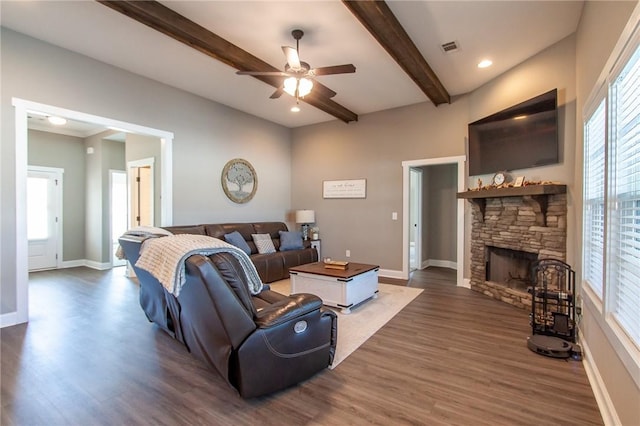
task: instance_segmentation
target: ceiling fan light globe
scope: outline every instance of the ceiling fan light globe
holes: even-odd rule
[[[283,86],[283,90],[290,95],[295,97],[296,95],[297,83],[297,79],[294,77],[290,77],[286,79],[285,78]]]
[[[299,85],[298,90],[299,96],[303,97],[309,94],[311,91],[313,87],[313,81],[309,79],[305,78],[301,78],[299,82]]]

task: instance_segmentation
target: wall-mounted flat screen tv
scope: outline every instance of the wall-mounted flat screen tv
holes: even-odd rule
[[[558,133],[557,88],[548,92],[469,124],[468,129],[469,134],[468,145],[469,171],[470,176],[520,169],[523,169],[559,163]]]

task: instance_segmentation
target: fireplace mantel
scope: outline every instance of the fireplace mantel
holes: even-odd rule
[[[548,184],[546,185],[528,185],[520,187],[509,187],[471,190],[457,193],[457,198],[466,199],[479,207],[482,217],[484,217],[487,198],[518,197],[524,197],[535,202],[538,206],[544,218],[546,218],[546,214],[548,202],[548,195],[559,194],[566,193],[566,185],[562,184]]]

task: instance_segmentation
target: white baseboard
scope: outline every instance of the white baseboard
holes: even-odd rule
[[[457,263],[453,261],[443,260],[431,259],[429,259],[422,262],[422,269],[432,266],[435,267],[442,267],[452,269],[456,269],[457,271]]]
[[[621,424],[620,420],[618,416],[597,366],[593,363],[591,353],[588,346],[584,341],[580,340],[579,343],[581,345],[583,353],[583,365],[593,392],[605,426],[616,426]]]
[[[107,270],[112,268],[112,264],[109,262],[105,262],[101,263],[95,261],[85,260],[84,262],[84,266],[94,269],[101,270]]]
[[[17,312],[12,312],[0,315],[0,328],[2,328],[12,326],[18,324],[18,317]]]
[[[397,279],[403,279],[402,272],[403,271],[391,270],[381,269],[378,271],[378,275],[382,277]]]
[[[107,270],[112,268],[112,264],[109,262],[102,262],[104,263],[89,260],[85,259],[79,259],[75,260],[69,261],[64,261],[57,267],[60,269],[79,267],[86,267],[99,270]]]
[[[462,284],[458,287],[468,288],[466,289],[471,289],[470,280],[469,278],[464,278]]]
[[[81,259],[78,260],[66,261],[61,262],[59,266],[60,269],[71,268],[85,266],[87,260]]]

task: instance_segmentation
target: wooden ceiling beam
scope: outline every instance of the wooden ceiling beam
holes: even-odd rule
[[[156,1],[125,1],[95,0],[100,3],[185,44],[238,70],[247,71],[283,71],[276,68],[192,21]],[[359,119],[356,114],[329,98],[333,92],[315,80],[312,93],[301,100],[347,123]],[[280,87],[282,83],[282,78],[270,76],[251,76],[276,88]]]
[[[443,103],[450,103],[450,96],[435,73],[431,68],[386,3],[382,0],[343,0],[344,4],[400,66],[436,106]]]

